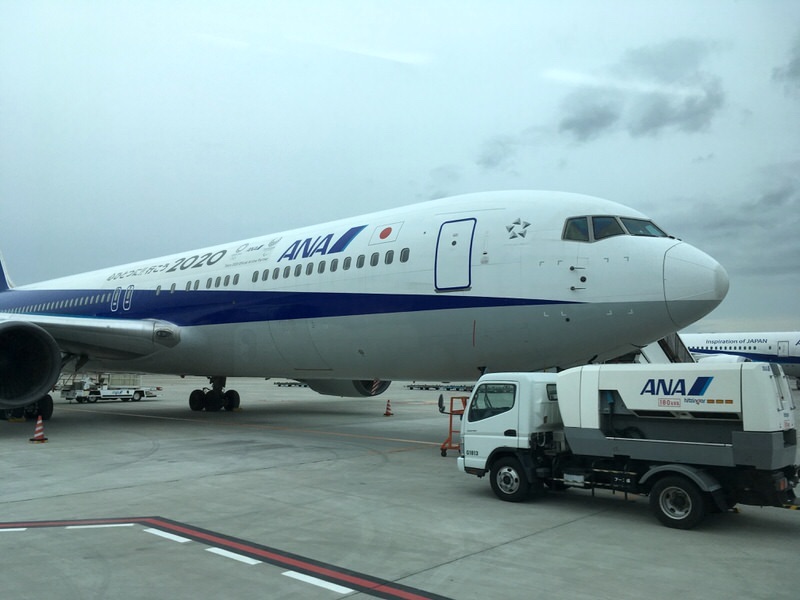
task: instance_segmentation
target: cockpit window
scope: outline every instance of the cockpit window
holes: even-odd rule
[[[668,235],[651,221],[644,219],[606,215],[584,216],[568,218],[565,222],[562,239],[572,241],[589,242],[598,241],[612,236],[625,235],[652,237],[668,237]]]
[[[663,237],[667,237],[667,234],[659,228],[653,223],[653,222],[646,220],[621,217],[621,221],[630,234],[636,236]]]
[[[620,224],[615,217],[607,216],[592,216],[594,240],[599,240],[618,235],[624,235],[625,232]]]
[[[587,217],[568,218],[565,225],[564,236],[563,236],[565,240],[579,241],[589,241],[588,221]]]

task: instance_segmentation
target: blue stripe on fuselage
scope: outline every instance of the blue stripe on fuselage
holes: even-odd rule
[[[31,311],[26,314],[124,319],[160,319],[182,326],[210,325],[285,320],[476,308],[565,304],[577,304],[569,301],[444,295],[343,293],[211,290],[161,292],[157,295],[154,291],[137,289],[133,293],[129,310],[123,310],[121,298],[117,311],[111,311],[110,303],[92,304],[56,310]],[[109,290],[44,290],[28,291],[16,290],[0,295],[0,311],[61,301],[109,294]]]

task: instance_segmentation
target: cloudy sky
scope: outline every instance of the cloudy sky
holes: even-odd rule
[[[16,285],[459,193],[500,189],[556,189],[606,197],[645,212],[663,228],[718,258],[731,275],[731,291],[722,305],[690,331],[800,330],[800,1],[780,1],[464,1],[108,2],[0,0],[0,249]]]

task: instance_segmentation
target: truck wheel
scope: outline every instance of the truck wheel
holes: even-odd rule
[[[132,401],[137,402],[141,400],[142,396],[142,392],[140,391],[136,391],[133,393],[132,400]]]
[[[491,476],[490,480],[491,486],[496,496],[502,500],[512,502],[518,502],[524,500],[528,496],[530,485],[524,472],[519,462],[515,457],[503,457],[494,462],[491,468]]]
[[[650,493],[650,505],[651,509],[662,524],[668,527],[682,529],[690,529],[696,526],[704,517],[706,513],[706,503],[705,496],[693,482],[682,476],[669,476],[661,479],[654,485]]]

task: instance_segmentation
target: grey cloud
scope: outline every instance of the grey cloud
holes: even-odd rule
[[[566,114],[559,123],[559,132],[571,134],[576,139],[581,142],[588,141],[597,137],[611,128],[619,121],[622,113],[622,105],[619,99],[599,96],[596,92],[582,91],[571,95],[565,100],[564,107]]]
[[[432,169],[429,175],[429,179],[428,190],[426,196],[431,200],[450,196],[455,194],[454,189],[457,189],[459,183],[462,177],[461,171],[457,166],[450,164],[446,164]]]
[[[502,167],[509,167],[513,163],[513,159],[517,152],[519,147],[520,141],[517,136],[502,135],[498,135],[484,142],[476,161],[478,165],[486,169],[496,169]]]
[[[773,70],[773,80],[785,83],[787,90],[800,91],[800,35],[799,33],[791,50],[788,62],[784,65]]]
[[[628,130],[633,137],[659,134],[664,129],[672,127],[678,130],[690,133],[702,131],[708,128],[714,116],[724,104],[725,98],[719,78],[711,78],[703,84],[701,93],[686,96],[662,94],[652,94],[634,101],[631,108],[631,115],[628,122]]]
[[[682,198],[669,203],[670,209],[664,216],[662,224],[669,230],[679,231],[682,238],[696,245],[716,258],[724,265],[733,279],[745,275],[774,275],[800,277],[800,263],[796,260],[800,252],[800,238],[796,234],[800,221],[800,177],[791,170],[797,166],[787,163],[768,167],[749,192],[740,195],[711,198]]]
[[[711,45],[703,41],[688,39],[676,39],[659,44],[632,49],[626,52],[619,62],[608,69],[609,78],[588,78],[592,83],[565,98],[559,123],[559,132],[567,134],[580,142],[590,141],[621,127],[632,137],[657,135],[666,130],[694,133],[706,130],[725,103],[725,94],[719,77],[701,70],[702,64],[712,49]]]
[[[619,64],[614,70],[626,75],[638,75],[669,83],[679,82],[688,75],[697,71],[710,49],[709,44],[702,41],[682,38],[672,40],[659,44],[632,49],[626,52]]]

